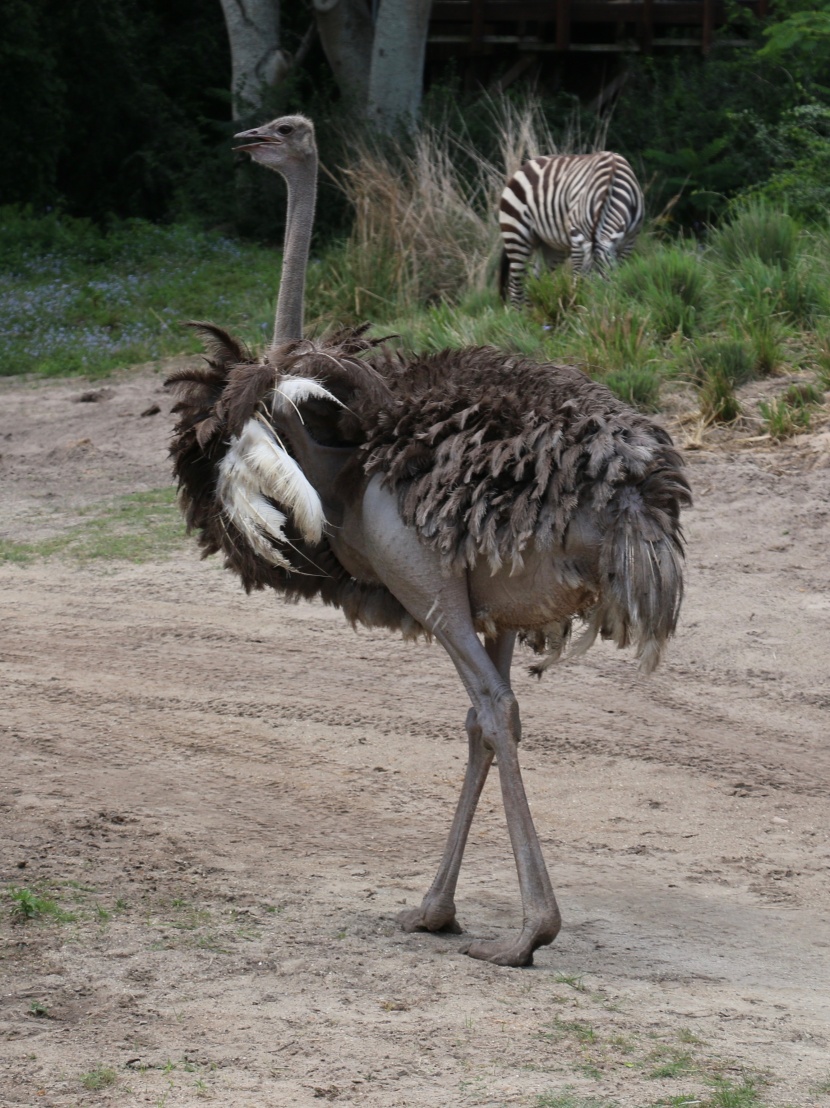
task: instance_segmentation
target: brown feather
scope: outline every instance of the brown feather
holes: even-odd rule
[[[378,473],[396,494],[402,518],[440,556],[447,571],[460,574],[481,560],[516,571],[531,541],[543,550],[566,549],[569,529],[580,513],[591,512],[603,535],[599,580],[587,585],[584,568],[558,555],[557,571],[568,586],[594,599],[575,613],[588,623],[583,646],[600,633],[623,645],[634,637],[647,668],[658,658],[660,645],[674,630],[682,589],[678,561],[683,551],[678,512],[691,498],[681,458],[664,429],[571,366],[539,365],[486,347],[408,359],[366,336],[366,328],[338,333],[326,342],[300,340],[272,350],[266,362],[256,362],[222,329],[199,323],[210,353],[207,368],[175,374],[170,383],[179,391],[178,422],[170,451],[189,528],[196,530],[205,555],[220,549],[247,589],[272,587],[290,599],[315,595],[342,609],[351,622],[385,626],[412,634],[420,630],[384,587],[356,582],[338,562],[325,537],[312,550],[292,531],[292,572],[265,563],[244,547],[215,504],[215,471],[232,436],[258,408],[267,415],[266,395],[281,377],[304,376],[321,382],[346,408],[311,400],[301,410],[317,441],[358,447],[339,487],[341,495],[358,498],[369,477]],[[570,632],[570,620],[528,639],[535,649],[558,656]]]

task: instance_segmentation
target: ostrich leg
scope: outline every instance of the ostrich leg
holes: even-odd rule
[[[494,750],[485,746],[475,708],[470,707],[466,722],[469,753],[464,783],[446,846],[437,874],[420,907],[400,913],[397,918],[405,931],[426,930],[460,932],[460,928],[455,919],[454,896],[467,839],[479,798],[493,759]],[[504,633],[494,640],[487,640],[484,648],[503,679],[508,682],[516,633]]]
[[[379,577],[410,613],[436,636],[451,658],[469,694],[477,721],[470,729],[473,736],[480,727],[481,742],[470,742],[475,761],[468,773],[447,850],[436,883],[446,866],[445,890],[450,888],[474,807],[493,754],[497,757],[504,805],[522,898],[523,927],[516,938],[468,944],[466,954],[503,965],[520,966],[532,964],[533,950],[555,939],[561,920],[532,819],[520,773],[517,748],[521,733],[517,701],[506,678],[499,670],[475,633],[466,577],[444,577],[437,553],[424,546],[398,515],[396,498],[374,477],[364,493],[360,525],[363,550]],[[343,531],[348,542],[348,522]]]

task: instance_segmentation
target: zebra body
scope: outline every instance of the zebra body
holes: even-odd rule
[[[630,164],[621,155],[607,151],[591,154],[543,156],[529,160],[509,180],[501,196],[499,221],[503,244],[501,290],[503,297],[508,292],[512,304],[519,305],[524,301],[524,277],[528,260],[534,249],[540,249],[549,265],[561,263],[570,256],[575,273],[587,273],[594,263],[601,271],[628,254],[643,223],[644,203],[642,191]]]

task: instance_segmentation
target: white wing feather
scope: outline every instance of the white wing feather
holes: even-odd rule
[[[281,377],[274,389],[272,395],[272,405],[274,411],[281,411],[291,406],[296,406],[308,399],[313,397],[330,401],[340,406],[345,407],[334,395],[321,384],[313,379],[300,377]]]
[[[231,441],[230,448],[220,463],[217,491],[224,513],[239,531],[256,554],[269,563],[290,570],[294,567],[270,541],[265,536],[270,535],[279,543],[286,542],[286,537],[283,528],[287,517],[270,504],[261,493],[258,480],[239,451],[239,441],[235,436]]]
[[[254,418],[246,423],[239,438],[239,451],[252,472],[259,480],[262,491],[277,501],[287,509],[304,538],[311,543],[318,543],[322,536],[325,519],[321,499],[297,463],[278,443],[262,422]]]

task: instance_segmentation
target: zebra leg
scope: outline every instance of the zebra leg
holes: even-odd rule
[[[593,246],[590,238],[578,229],[573,228],[569,231],[570,255],[575,275],[581,275],[589,272],[592,264]]]
[[[520,308],[525,304],[526,300],[524,285],[529,255],[519,256],[507,254],[508,264],[507,290],[510,302],[513,307]]]

